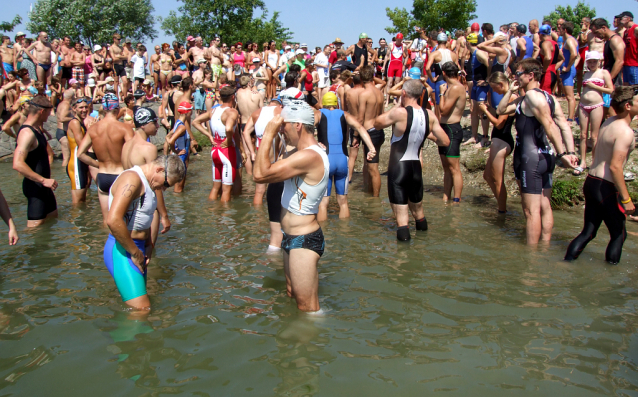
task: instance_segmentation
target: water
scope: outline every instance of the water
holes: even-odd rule
[[[211,181],[209,159],[191,162],[185,195],[166,194],[173,226],[169,234],[160,236],[156,254],[149,268],[148,289],[154,309],[146,320],[135,320],[126,312],[101,256],[105,239],[96,192],[92,189],[86,206],[71,207],[68,179],[57,161],[53,172],[58,181],[59,220],[34,231],[26,231],[26,202],[21,192],[21,180],[8,163],[1,163],[2,189],[11,206],[22,239],[17,247],[6,246],[4,226],[0,243],[0,387],[2,395],[89,395],[93,397],[118,395],[277,396],[410,396],[445,391],[447,395],[607,395],[638,396],[637,224],[628,225],[630,234],[619,266],[607,266],[603,260],[608,234],[604,227],[575,264],[561,262],[567,244],[581,229],[582,210],[557,212],[552,244],[532,250],[524,246],[524,221],[517,201],[503,221],[496,216],[494,201],[468,190],[468,199],[460,206],[443,205],[435,186],[423,197],[430,231],[416,235],[408,245],[398,244],[383,182],[381,201],[360,194],[361,174],[356,174],[350,196],[352,219],[338,220],[336,203],[324,228],[327,250],[320,262],[320,300],[326,315],[318,317],[300,313],[287,296],[281,258],[265,256],[269,231],[266,209],[251,206],[253,183],[245,182],[244,195],[229,205],[207,202]]]

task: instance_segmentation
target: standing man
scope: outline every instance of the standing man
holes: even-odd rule
[[[564,93],[568,103],[568,121],[573,122],[576,104],[574,93],[574,84],[576,76],[576,64],[578,64],[580,57],[578,43],[576,39],[572,36],[574,28],[574,24],[568,21],[563,23],[559,29],[559,32],[563,38],[563,43],[562,54],[565,59],[560,70],[560,75]]]
[[[532,38],[526,35],[527,28],[524,24],[516,25],[516,46],[512,48],[516,53],[516,62],[519,62],[524,59],[531,58],[534,52],[534,44]]]
[[[223,71],[222,67],[224,60],[221,51],[219,47],[221,42],[219,36],[215,36],[214,40],[211,41],[211,45],[208,49],[207,54],[210,57],[211,65],[210,65],[213,72],[213,78],[215,82],[221,75]]]
[[[319,279],[317,269],[318,261],[324,252],[325,244],[323,233],[317,219],[319,205],[326,191],[329,172],[329,162],[325,151],[319,147],[315,137],[315,114],[312,108],[302,101],[294,101],[290,105],[285,107],[281,116],[276,116],[267,126],[255,164],[254,177],[256,183],[272,183],[284,181],[284,190],[281,199],[282,210],[281,225],[283,233],[282,248],[284,252],[284,267],[286,278],[287,295],[296,300],[298,309],[307,312],[316,312],[320,310],[318,291]],[[297,147],[297,152],[272,164],[270,156],[274,139],[283,123],[287,142]]]
[[[128,81],[126,73],[126,67],[128,62],[128,58],[122,46],[120,45],[121,41],[121,36],[116,33],[113,36],[113,42],[111,46],[109,46],[108,55],[113,61],[113,68],[115,80],[114,90],[118,100],[123,101],[124,97],[126,97],[128,90]],[[118,89],[121,82],[121,90]]]
[[[241,117],[239,127],[240,134],[242,134],[249,119],[254,112],[263,106],[263,97],[260,93],[253,91],[249,84],[251,79],[250,75],[244,75],[239,78],[240,86],[236,93],[237,108]],[[252,160],[246,162],[246,170],[249,174],[252,173]],[[241,141],[245,153],[249,152],[247,143],[242,136]],[[235,143],[240,144],[240,141]]]
[[[16,65],[15,48],[10,48],[11,39],[7,36],[2,36],[2,43],[0,46],[0,57],[2,60],[5,79],[8,74],[16,69]]]
[[[422,109],[417,102],[423,91],[423,83],[417,79],[405,81],[402,88],[401,107],[395,107],[375,119],[373,128],[380,130],[391,126],[393,131],[390,156],[388,167],[388,195],[397,223],[397,240],[402,241],[407,241],[411,239],[409,228],[409,209],[415,220],[417,230],[427,230],[427,223],[422,207],[423,189],[421,158],[421,149],[427,136],[441,146],[446,146],[450,144],[449,138],[441,128],[437,119],[432,111]]]
[[[80,86],[84,92],[85,79],[84,70],[86,56],[82,48],[83,47],[81,42],[76,42],[74,46],[74,51],[71,55],[72,74],[72,78],[76,80],[80,85]]]
[[[589,172],[583,188],[586,202],[584,217],[584,227],[581,233],[570,243],[564,260],[576,260],[586,246],[595,236],[603,220],[610,234],[610,241],[605,252],[605,261],[616,265],[620,260],[623,244],[626,237],[626,231],[625,227],[626,215],[630,215],[635,212],[635,208],[627,189],[623,173],[624,167],[631,151],[635,148],[634,132],[629,125],[633,118],[638,115],[638,97],[635,93],[635,87],[616,87],[611,103],[617,116],[609,118],[601,127]]]
[[[342,49],[343,43],[340,38],[338,38],[338,36],[332,44],[334,45],[334,49],[331,49],[332,52],[330,53],[329,60],[330,67],[338,60],[338,56],[337,51],[341,49]]]
[[[119,102],[114,93],[106,93],[102,100],[102,108],[105,113],[104,118],[91,126],[88,130],[78,149],[78,156],[81,161],[91,166],[98,168],[96,183],[98,190],[98,196],[103,216],[104,226],[107,226],[107,216],[109,209],[109,192],[112,185],[123,170],[122,159],[122,148],[125,142],[133,138],[134,134],[133,130],[129,124],[118,121],[117,117],[119,112]],[[89,154],[88,149],[93,146],[94,155]]]
[[[25,51],[29,53],[35,48],[35,56],[37,63],[36,72],[39,80],[46,86],[52,64],[51,61],[51,53],[55,51],[48,40],[48,34],[45,32],[40,32],[38,36],[38,40],[33,43]]]
[[[50,218],[58,217],[57,204],[54,192],[58,185],[57,181],[51,178],[50,164],[47,149],[48,145],[46,136],[42,126],[47,120],[51,112],[52,106],[49,100],[43,96],[36,96],[29,103],[27,119],[20,129],[17,139],[12,168],[24,176],[23,185],[23,192],[27,199],[27,227],[35,227],[40,225]]]
[[[417,67],[421,70],[423,70],[424,63],[425,61],[423,57],[423,53],[427,48],[427,36],[425,31],[419,27],[415,27],[416,31],[419,33],[419,37],[412,41],[410,48],[411,52],[415,54],[413,67]]]
[[[359,70],[364,66],[368,65],[367,43],[368,35],[365,33],[360,33],[358,42],[350,46],[347,50],[347,55],[351,55],[353,63],[357,66],[357,70]]]
[[[638,84],[638,25],[633,22],[633,13],[626,11],[619,15],[621,18],[621,23],[625,28],[623,39],[625,45],[625,49],[623,69],[623,85],[634,85]]]
[[[535,46],[540,48],[540,43],[539,28],[540,26],[538,20],[534,19],[530,21],[528,25],[530,36],[532,39]],[[538,55],[533,53],[532,58],[534,58]]]
[[[359,98],[361,94],[365,89],[362,83],[360,75],[353,75],[353,87],[348,90],[344,95],[345,103],[343,110],[347,112],[358,120],[361,120],[358,114],[359,108]],[[361,139],[357,134],[357,132],[353,129],[349,129],[349,137],[350,143],[348,164],[349,174],[349,184],[352,180],[353,172],[359,150]]]
[[[451,51],[448,47],[448,36],[444,33],[439,33],[437,36],[437,49],[428,56],[426,68],[426,72],[428,76],[428,83],[434,91],[435,99],[435,114],[440,116],[440,98],[441,94],[440,87],[446,82],[441,72],[442,66],[443,65],[448,62],[458,63],[457,54]],[[432,73],[434,70],[435,74]]]
[[[551,95],[557,82],[557,75],[556,64],[565,61],[562,53],[559,49],[557,42],[552,39],[552,31],[550,25],[542,25],[539,31],[539,34],[541,38],[540,55],[540,59],[543,67],[543,72],[540,83],[540,89],[541,89]]]
[[[364,67],[361,71],[361,78],[364,89],[359,96],[358,117],[358,121],[366,130],[375,149],[376,155],[368,160],[368,147],[364,146],[364,165],[363,169],[364,185],[364,190],[372,193],[372,197],[379,197],[381,186],[381,178],[379,168],[379,162],[381,147],[385,141],[385,132],[381,129],[374,128],[375,119],[383,112],[383,93],[374,85],[374,68],[370,65]]]
[[[605,41],[603,56],[604,55],[603,69],[609,71],[614,87],[622,86],[622,72],[624,63],[625,45],[621,36],[610,29],[606,20],[602,18],[598,18],[592,21],[591,28],[592,34]],[[604,111],[603,120],[609,115],[614,115],[614,111],[611,107],[611,95],[607,94],[603,94],[604,106]]]
[[[56,138],[60,143],[63,159],[62,167],[66,167],[69,161],[70,153],[67,136],[68,126],[69,122],[73,119],[74,115],[72,108],[72,102],[74,102],[75,96],[75,90],[71,88],[63,92],[62,100],[58,106],[56,112],[57,125],[56,134]]]
[[[403,42],[403,34],[399,32],[396,36],[396,40],[390,45],[389,61],[386,56],[386,61],[389,62],[387,74],[388,80],[386,87],[386,93],[385,106],[388,106],[390,97],[389,90],[402,79],[403,71],[403,66],[404,60],[407,56],[407,49]]]
[[[328,90],[330,86],[329,69],[329,61],[328,57],[330,54],[330,45],[325,45],[323,51],[316,56],[314,65],[318,73],[319,81],[317,84],[317,92],[319,98],[323,98],[323,96]]]
[[[68,149],[70,153],[69,161],[67,167],[67,174],[71,183],[71,195],[73,204],[75,204],[86,201],[86,193],[89,181],[89,166],[78,159],[78,144],[82,141],[86,131],[86,127],[84,121],[88,115],[89,105],[92,104],[91,98],[84,97],[74,101],[73,108],[74,118],[68,123],[67,135]]]
[[[463,137],[463,129],[460,123],[465,108],[466,100],[466,94],[464,86],[458,81],[459,68],[455,62],[448,61],[441,66],[442,75],[444,79],[445,83],[441,88],[440,101],[441,127],[449,138],[450,144],[446,146],[439,146],[438,149],[444,172],[444,186],[443,201],[447,202],[452,195],[452,189],[454,189],[453,202],[460,203],[463,186],[463,178],[460,166],[460,148]]]

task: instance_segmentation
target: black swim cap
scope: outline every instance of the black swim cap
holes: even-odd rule
[[[154,122],[158,120],[156,113],[152,109],[143,107],[138,107],[135,112],[134,117],[135,128],[140,128],[147,124]]]

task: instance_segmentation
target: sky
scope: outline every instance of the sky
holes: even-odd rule
[[[295,4],[289,0],[264,0],[270,17],[275,10],[280,12],[280,21],[293,32],[293,41],[307,43],[311,49],[332,42],[337,36],[348,45],[356,42],[360,33],[365,32],[376,42],[382,37],[387,39],[391,36],[384,29],[392,24],[385,14],[385,7],[412,9],[413,0],[395,0],[391,1],[369,0],[360,3],[356,1],[324,0],[313,2],[303,1]],[[559,3],[548,0],[530,0],[516,2],[515,0],[477,0],[477,19],[469,22],[492,23],[495,28],[505,23],[516,22],[527,24],[532,19],[539,19],[553,11],[556,5],[575,6],[578,0],[563,0]],[[611,24],[613,16],[625,11],[630,11],[638,15],[638,3],[634,0],[593,0],[585,2],[591,7],[595,8],[599,17],[606,18]],[[20,31],[29,33],[24,23],[28,20],[29,6],[34,3],[18,1],[5,1],[1,21],[12,20],[16,13],[23,17],[23,23],[15,28],[13,33]],[[176,10],[182,3],[175,0],[152,0],[156,16],[166,17],[170,10]],[[151,43],[145,43],[148,48],[152,44],[172,41],[173,37],[167,37],[156,22],[158,37]],[[257,9],[256,16],[261,13]],[[14,34],[8,34],[13,38]]]

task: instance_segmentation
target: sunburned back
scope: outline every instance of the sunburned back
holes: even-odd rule
[[[133,132],[131,128],[125,124],[112,119],[106,119],[97,123],[89,129],[88,133],[91,138],[93,149],[98,160],[99,164],[99,171],[108,173],[119,172],[123,169],[122,162],[122,149],[127,138],[133,137]]]
[[[124,169],[129,169],[136,165],[140,166],[149,163],[157,157],[157,147],[153,144],[145,140],[140,136],[136,134],[134,138],[125,143],[122,149],[122,156],[121,154],[122,165]]]
[[[254,111],[258,109],[262,99],[259,94],[254,94],[249,88],[238,90],[237,95],[237,104],[239,112],[241,116],[241,124],[245,124]]]
[[[345,110],[353,116],[356,117],[358,116],[359,98],[360,94],[364,91],[364,88],[360,86],[357,86],[348,90],[347,90],[345,94],[346,108]]]

